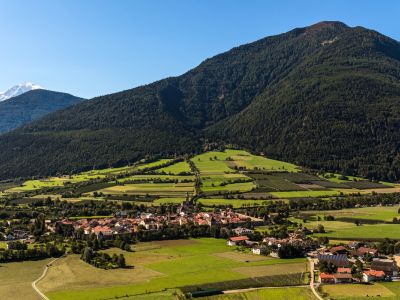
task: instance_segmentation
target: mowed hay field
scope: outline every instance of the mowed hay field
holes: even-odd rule
[[[214,296],[203,298],[201,299],[214,300],[262,300],[266,299],[281,300],[311,300],[316,299],[312,293],[309,287],[292,287],[290,288],[265,288],[244,292],[232,293]]]
[[[38,300],[42,299],[33,289],[31,285],[32,282],[41,276],[45,266],[52,259],[47,259],[45,260],[36,261],[16,262],[12,263],[0,264],[0,299],[27,300]]]
[[[252,268],[250,267],[285,265],[286,270],[297,273],[299,264],[305,264],[305,259],[280,260],[266,257],[261,260],[259,256],[254,262],[247,259],[248,254],[235,251],[233,247],[226,246],[226,241],[209,238],[198,239],[141,243],[135,247],[135,252],[128,253],[124,252],[128,265],[134,266],[133,268],[114,270],[101,270],[80,262],[78,256],[71,256],[61,260],[51,269],[45,279],[39,285],[52,300],[87,299],[104,299],[124,296],[135,297],[150,296],[154,293],[158,293],[184,286],[249,278],[245,272],[235,270],[241,267]],[[257,277],[262,276],[273,275],[270,268],[257,272]],[[290,268],[284,264],[292,264],[294,268]],[[114,249],[108,252],[118,252],[122,251]]]
[[[376,298],[380,299],[391,300],[400,299],[400,282],[391,282],[389,283],[358,284],[326,285],[322,286],[322,292],[327,295],[326,299],[356,300]]]

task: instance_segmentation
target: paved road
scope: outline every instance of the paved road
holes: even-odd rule
[[[308,258],[308,259],[310,263],[310,273],[311,277],[310,282],[310,287],[313,293],[318,300],[324,300],[317,292],[315,289],[314,284],[314,261],[310,258]]]
[[[32,282],[32,287],[38,294],[42,299],[47,300],[51,300],[37,288],[36,284],[46,276],[48,269],[51,265],[59,259],[63,257],[64,257],[64,255],[51,261],[47,264],[46,265],[42,274],[39,278]]]

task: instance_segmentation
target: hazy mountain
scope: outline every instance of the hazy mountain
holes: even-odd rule
[[[33,121],[49,113],[77,103],[83,100],[83,99],[64,93],[50,91],[39,89],[34,89],[34,90],[26,92],[20,95],[1,102],[0,103],[0,133],[8,131]]]
[[[0,101],[3,101],[20,95],[29,91],[39,89],[43,89],[40,86],[29,82],[24,82],[24,83],[16,85],[4,92],[0,92]]]
[[[192,70],[178,77],[169,78],[141,87],[93,99],[47,116],[22,128],[0,137],[0,177],[43,175],[80,170],[93,167],[123,164],[147,155],[185,153],[201,150],[204,144],[213,142],[234,144],[290,161],[320,169],[342,171],[346,173],[395,180],[400,177],[399,151],[400,144],[400,46],[398,42],[374,31],[359,27],[351,28],[340,22],[323,22],[304,28],[298,28],[283,34],[262,39],[208,59]]]

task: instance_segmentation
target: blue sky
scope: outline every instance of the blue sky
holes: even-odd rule
[[[87,98],[131,88],[170,76],[179,75],[194,67],[207,58],[241,44],[251,42],[266,36],[285,32],[296,27],[303,27],[324,20],[340,20],[351,26],[363,26],[376,30],[400,41],[400,28],[398,22],[400,11],[400,1],[384,1],[360,0],[310,1],[204,0],[38,0],[0,0],[0,92],[22,81],[31,81],[51,90],[63,91]]]

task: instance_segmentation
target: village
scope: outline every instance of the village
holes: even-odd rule
[[[241,214],[229,209],[212,212],[208,211],[193,211],[184,202],[175,213],[158,214],[143,212],[133,217],[128,215],[125,211],[119,211],[113,217],[95,218],[86,218],[55,220],[44,220],[45,228],[44,236],[55,234],[61,234],[65,236],[94,236],[98,239],[105,240],[114,239],[121,235],[136,236],[139,232],[156,233],[161,233],[165,228],[173,226],[180,227],[189,225],[205,228],[218,227],[221,233],[218,238],[227,238],[226,246],[234,247],[238,250],[258,255],[268,255],[275,258],[307,257],[310,262],[316,270],[316,274],[312,274],[318,284],[366,283],[376,281],[389,281],[398,280],[398,264],[400,260],[400,256],[389,256],[379,253],[374,243],[355,241],[351,241],[346,244],[334,245],[320,245],[318,240],[307,236],[307,232],[303,229],[288,233],[286,237],[262,236],[257,230],[257,226],[265,225],[265,220],[256,218]],[[14,249],[16,241],[26,244],[36,244],[35,236],[26,230],[15,229],[8,232],[1,232],[1,239],[6,241],[7,249]],[[7,224],[12,225],[11,219]],[[34,223],[35,219],[29,222]]]

